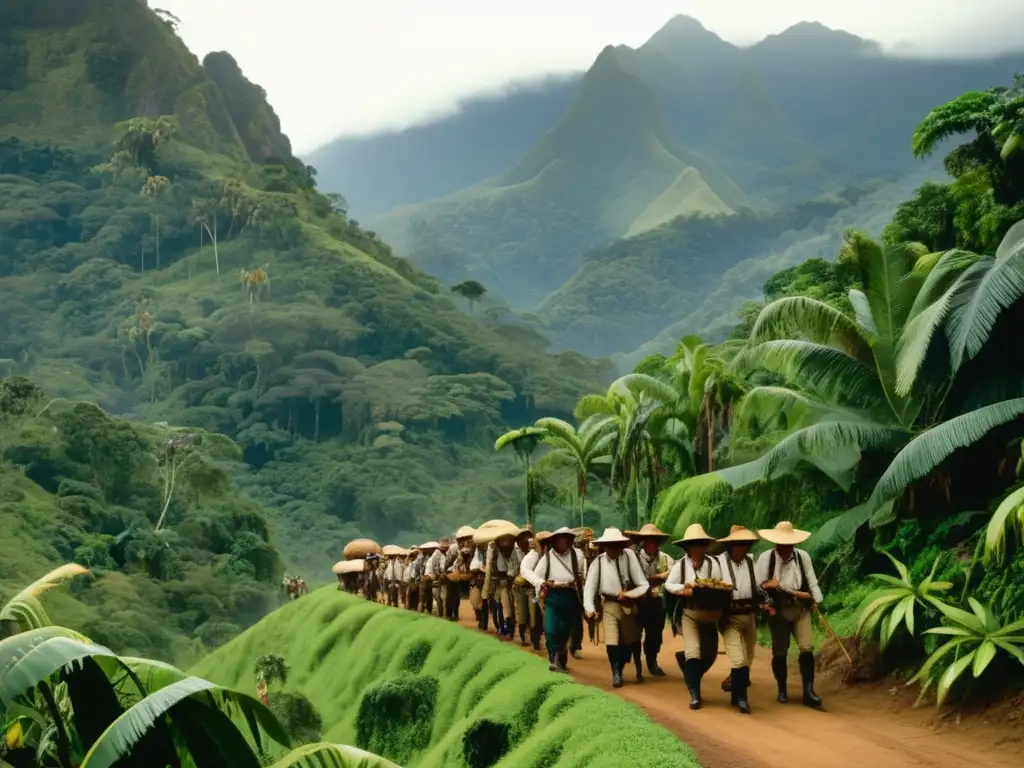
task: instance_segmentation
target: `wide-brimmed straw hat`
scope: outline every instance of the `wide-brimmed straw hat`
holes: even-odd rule
[[[707,533],[701,524],[695,523],[687,527],[682,538],[675,541],[672,543],[685,549],[687,545],[702,542],[711,543],[715,539]]]
[[[797,545],[807,540],[812,534],[809,532],[794,528],[793,524],[788,521],[780,521],[773,529],[764,529],[757,531],[761,538],[773,544],[780,545]]]
[[[514,538],[518,535],[520,528],[514,524],[508,521],[495,520],[487,523],[477,528],[473,536],[474,542],[477,546],[484,546],[502,537],[508,536]]]
[[[570,537],[575,541],[576,533],[572,529],[563,526],[550,534],[547,538],[552,539],[563,536]]]
[[[456,532],[455,537],[457,541],[472,537],[476,531],[476,529],[467,525],[463,525]]]
[[[625,531],[625,535],[633,539],[655,538],[664,540],[669,538],[670,534],[663,532],[653,524],[649,523],[643,526],[637,531]]]
[[[738,525],[731,526],[729,535],[717,540],[719,544],[744,543],[756,543],[759,539],[757,534],[743,526]]]
[[[430,549],[438,549],[440,545],[435,541],[431,541],[419,545],[419,550],[422,551]]]
[[[549,539],[553,535],[551,531],[544,530],[536,533],[534,537],[535,542],[543,542]]]
[[[621,532],[618,528],[611,527],[605,529],[601,537],[594,540],[593,543],[600,545],[617,544],[630,544],[630,539]]]

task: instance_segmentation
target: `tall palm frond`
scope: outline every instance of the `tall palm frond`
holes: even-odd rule
[[[838,347],[848,355],[869,366],[874,362],[870,346],[864,337],[858,324],[839,310],[821,301],[803,296],[794,296],[779,299],[765,306],[759,314],[750,335],[750,344],[758,344],[770,341],[789,339],[798,334],[806,340],[821,344]]]
[[[1016,229],[1016,225],[1004,239],[995,257],[979,260],[964,276],[963,283],[952,299],[947,330],[949,340],[951,365],[955,373],[963,364],[977,355],[985,344],[1001,312],[1024,298],[1024,238],[1020,237],[1024,229]]]
[[[1018,488],[1006,497],[997,508],[987,526],[984,547],[984,559],[987,563],[1004,561],[1012,541],[1019,545],[1024,544],[1024,488]]]
[[[895,498],[912,483],[925,477],[956,451],[974,444],[995,428],[1024,417],[1024,397],[989,405],[966,413],[937,425],[914,438],[897,454],[877,483],[867,504],[876,509],[885,501]]]

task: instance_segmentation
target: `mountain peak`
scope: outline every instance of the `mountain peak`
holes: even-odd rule
[[[688,52],[706,53],[733,47],[707,28],[697,19],[680,13],[668,20],[642,47],[656,49],[670,55]]]
[[[880,46],[876,43],[843,30],[834,29],[816,21],[803,21],[792,25],[780,33],[769,36],[754,46],[755,50],[806,55],[810,53],[840,55],[869,54],[880,52]]]

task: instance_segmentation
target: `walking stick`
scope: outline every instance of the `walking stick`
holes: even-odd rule
[[[849,653],[844,644],[825,616],[820,611],[816,611],[817,614],[822,623],[832,636],[835,641],[839,646],[847,660],[849,665],[849,672],[852,672],[853,666],[852,658]]]

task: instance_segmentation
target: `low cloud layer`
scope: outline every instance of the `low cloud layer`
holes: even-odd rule
[[[1024,2],[1016,0],[863,0],[858,4],[823,3],[818,0],[779,0],[769,6],[761,2],[720,0],[645,0],[635,3],[595,3],[582,0],[523,0],[513,5],[464,0],[368,0],[293,0],[273,3],[248,0],[151,0],[151,6],[164,8],[181,17],[180,35],[200,58],[213,49],[232,52],[249,78],[263,86],[299,152],[304,152],[340,134],[356,134],[408,125],[453,109],[459,98],[511,81],[585,69],[606,44],[640,45],[673,15],[685,13],[701,20],[706,27],[732,43],[749,44],[801,21],[815,21],[881,42],[886,48],[906,54],[943,57],[985,55],[1023,46],[1018,33],[1024,26]]]

